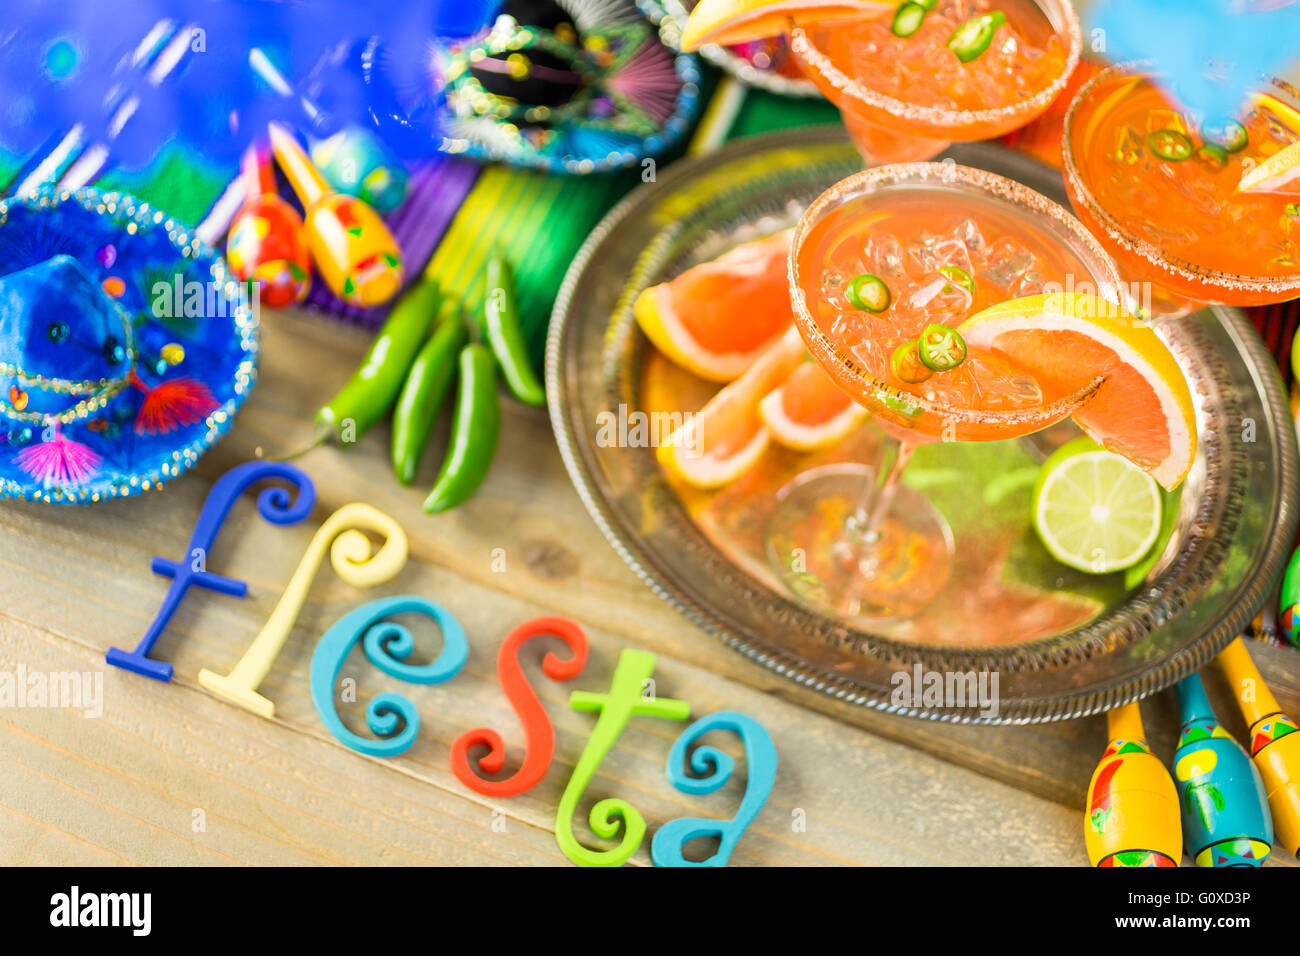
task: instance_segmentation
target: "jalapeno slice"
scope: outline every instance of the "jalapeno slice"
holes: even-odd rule
[[[1227,166],[1229,159],[1228,153],[1223,148],[1211,143],[1206,143],[1196,149],[1194,155],[1197,160],[1215,172],[1223,170]]]
[[[928,12],[925,6],[914,0],[908,0],[899,5],[896,10],[891,25],[891,31],[898,37],[905,38],[914,35],[920,28]]]
[[[965,270],[959,267],[949,265],[939,267],[937,271],[946,277],[953,283],[961,287],[970,293],[974,294],[974,281],[972,276]]]
[[[1230,118],[1224,118],[1204,121],[1199,129],[1204,142],[1217,146],[1230,153],[1239,151],[1245,148],[1248,143],[1248,136],[1246,128],[1240,123]]]
[[[1169,161],[1184,161],[1192,155],[1194,148],[1191,140],[1181,132],[1171,129],[1162,129],[1151,132],[1147,138],[1148,146],[1157,157]]]
[[[892,297],[889,289],[885,282],[874,274],[861,274],[852,279],[845,290],[846,299],[856,308],[873,313],[883,312],[889,305]]]
[[[904,344],[895,349],[891,356],[890,362],[891,370],[896,378],[905,383],[914,384],[922,382],[931,377],[933,371],[924,364],[920,356],[918,341],[911,341]]]
[[[967,353],[966,345],[961,335],[953,329],[937,324],[931,324],[925,328],[918,342],[918,349],[921,362],[929,369],[940,372],[953,370],[965,360]]]
[[[1006,16],[1001,10],[995,10],[990,12],[972,17],[956,29],[947,39],[947,46],[962,63],[968,63],[978,58],[987,50],[997,29],[1006,23]]]

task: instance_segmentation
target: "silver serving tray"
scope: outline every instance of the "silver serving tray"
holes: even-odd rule
[[[1027,723],[1083,716],[1152,694],[1200,668],[1242,629],[1273,592],[1296,529],[1296,438],[1276,366],[1241,311],[1215,307],[1165,327],[1162,333],[1182,362],[1199,405],[1200,452],[1178,506],[1178,521],[1161,557],[1143,580],[1121,589],[1047,570],[1045,580],[1022,582],[1068,607],[1078,601],[1085,610],[1060,627],[1028,624],[1001,605],[965,608],[961,627],[921,617],[884,632],[863,631],[812,611],[787,594],[766,569],[753,530],[761,521],[761,501],[783,480],[814,461],[782,451],[747,487],[688,504],[665,478],[650,447],[604,447],[596,440],[603,413],[642,407],[645,370],[658,377],[662,362],[634,323],[631,306],[638,291],[715,255],[736,241],[788,225],[825,188],[860,168],[860,160],[838,127],[804,129],[738,141],[710,156],[674,165],[627,197],[591,234],[567,274],[554,310],[545,358],[551,419],[566,466],[587,508],[614,548],[652,589],[693,621],[742,653],[803,685],[854,703],[930,719],[979,723]],[[895,675],[919,665],[929,671],[998,673],[1000,708],[992,715],[976,706],[935,707],[895,698]],[[947,156],[1018,180],[1064,203],[1060,175],[1034,160],[996,145],[953,146]],[[1029,548],[1028,507],[992,532]],[[1037,436],[1015,443],[980,443],[974,454],[1033,454]],[[831,460],[859,460],[865,439],[859,436],[830,452]],[[951,444],[934,454],[972,455],[972,446]]]

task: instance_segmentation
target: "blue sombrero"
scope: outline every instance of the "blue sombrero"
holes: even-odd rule
[[[258,310],[244,288],[229,274],[221,255],[163,212],[128,195],[88,188],[75,191],[49,189],[27,198],[0,200],[0,496],[53,503],[91,503],[157,489],[186,470],[225,433],[254,381],[258,351]]]

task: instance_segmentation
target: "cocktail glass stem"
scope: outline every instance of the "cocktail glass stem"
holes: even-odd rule
[[[906,443],[886,437],[881,443],[872,480],[864,483],[856,508],[846,524],[846,531],[849,536],[855,536],[868,543],[877,539],[879,525],[892,504],[897,486],[916,446],[912,443]]]
[[[806,602],[858,622],[882,623],[904,619],[918,613],[938,595],[949,577],[953,558],[953,537],[945,519],[924,496],[900,481],[917,445],[883,436],[874,466],[844,462],[805,471],[781,489],[769,522],[767,545],[770,562],[789,590]]]

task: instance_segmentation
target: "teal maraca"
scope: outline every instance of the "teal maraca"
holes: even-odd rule
[[[1177,685],[1182,727],[1179,743],[1174,755],[1174,774],[1179,794],[1186,853],[1201,867],[1260,866],[1272,850],[1273,826],[1262,778],[1241,745],[1219,725],[1198,675],[1192,674]]]

